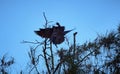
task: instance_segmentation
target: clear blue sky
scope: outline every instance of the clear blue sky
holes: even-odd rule
[[[59,22],[66,27],[66,30],[76,28],[73,32],[70,33],[66,36],[70,39],[68,40],[72,40],[72,34],[77,31],[78,32],[77,37],[77,43],[81,44],[87,40],[93,40],[97,35],[97,33],[102,34],[103,34],[107,31],[106,30],[110,31],[112,29],[116,29],[118,25],[120,22],[120,1],[118,0],[30,0],[19,0],[21,1],[13,0],[0,0],[0,58],[3,54],[7,53],[9,55],[14,57],[16,62],[17,66],[24,68],[22,65],[27,63],[28,61],[28,57],[27,52],[29,49],[29,45],[23,44],[21,44],[22,40],[32,41],[37,40],[41,41],[41,38],[37,36],[34,32],[34,30],[36,30],[43,26],[45,21],[44,20],[43,16],[43,12],[45,12],[47,17],[49,21],[55,21],[49,25],[54,25],[55,22]]]

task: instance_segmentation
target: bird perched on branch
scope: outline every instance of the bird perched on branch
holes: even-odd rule
[[[49,38],[52,43],[56,45],[58,44],[62,44],[60,43],[64,42],[65,38],[65,35],[73,30],[74,29],[65,31],[64,32],[65,28],[65,27],[60,25],[57,21],[56,25],[58,26],[54,26],[51,28],[44,28],[46,29],[40,28],[40,30],[36,31],[34,31],[35,33],[43,38]]]

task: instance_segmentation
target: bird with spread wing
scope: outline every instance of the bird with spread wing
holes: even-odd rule
[[[35,33],[43,38],[47,38],[50,39],[51,42],[56,45],[58,44],[62,44],[60,43],[64,42],[65,38],[65,35],[73,30],[74,29],[65,31],[65,27],[60,25],[57,21],[56,25],[58,26],[54,26],[51,28],[43,28],[45,29],[41,28],[39,29],[41,30],[35,31],[34,30]]]

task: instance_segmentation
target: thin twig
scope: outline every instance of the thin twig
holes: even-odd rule
[[[82,59],[79,63],[78,61],[78,65],[83,61],[90,55],[94,52],[95,52],[95,50],[93,51],[88,54],[83,58]]]
[[[52,60],[51,58],[52,65],[52,69],[50,69],[54,71],[54,58],[52,48],[52,42],[50,40],[50,48],[51,56]]]
[[[27,43],[34,44],[38,44],[42,45],[44,43],[42,42],[38,42],[36,39],[35,42],[28,41],[24,41],[24,40],[20,43]]]
[[[45,38],[45,41],[43,42],[45,42],[43,50],[45,63],[46,63],[46,66],[49,74],[51,74],[49,67],[48,60],[47,62],[46,50],[46,45],[47,43]]]
[[[29,72],[29,74],[31,73],[33,69],[35,68],[38,74],[40,74],[36,66],[38,65],[38,62],[35,66],[34,64],[34,67],[33,66]]]
[[[45,21],[45,28],[47,28],[48,23],[54,22],[52,21],[48,21],[46,16],[44,11],[43,14]]]
[[[43,56],[41,54],[39,55],[38,56],[37,60],[36,57],[35,53],[36,49],[41,45],[38,45],[34,48],[31,48],[30,53],[28,51],[28,54],[31,60],[31,62],[33,66],[29,72],[29,74],[30,74],[33,69],[35,68],[38,73],[39,74],[39,72],[37,68],[38,62],[39,64],[39,56]]]
[[[58,63],[53,73],[53,74],[57,73],[56,72],[63,62],[64,61],[60,61],[60,63]]]
[[[47,28],[48,21],[46,17],[45,12],[44,11],[43,14],[45,21],[45,28]]]

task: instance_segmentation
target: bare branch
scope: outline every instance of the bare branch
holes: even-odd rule
[[[54,58],[52,48],[52,42],[50,42],[50,48],[51,56],[52,60],[51,58],[52,65],[52,69],[50,70],[54,70]]]
[[[47,39],[45,39],[44,44],[43,52],[44,56],[45,63],[49,74],[51,74],[49,67],[48,61],[47,60],[46,51],[47,47],[46,49],[47,41]]]
[[[53,73],[53,74],[57,73],[56,72],[63,62],[64,61],[60,61],[57,65]]]
[[[48,21],[46,16],[44,11],[43,14],[45,21],[45,27],[46,29],[48,27],[48,23],[54,22],[52,21]]]
[[[36,40],[34,42],[28,41],[24,41],[24,40],[20,43],[27,43],[34,44],[38,44],[42,45],[43,43],[44,42],[40,42]]]
[[[44,11],[43,14],[45,21],[45,28],[47,28],[48,21],[46,17],[45,12]]]

